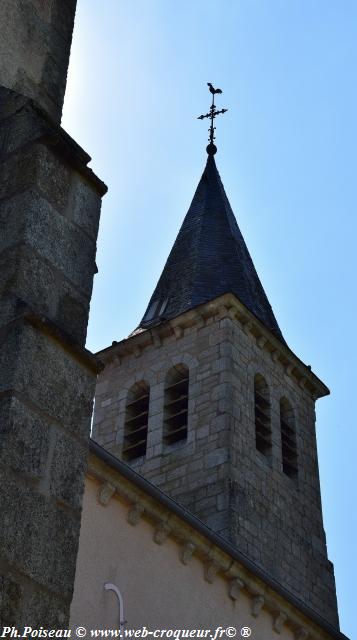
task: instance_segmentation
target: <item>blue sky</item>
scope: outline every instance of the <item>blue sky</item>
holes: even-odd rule
[[[229,198],[282,331],[291,349],[327,383],[333,395],[318,402],[318,442],[323,505],[329,555],[335,566],[342,632],[353,638],[357,627],[354,617],[357,525],[355,383],[356,266],[357,42],[357,3],[346,0],[181,0],[78,0],[78,5],[63,122],[63,126],[92,157],[92,168],[110,187],[104,200],[98,243],[98,267],[92,300],[87,346],[94,351],[126,336],[139,323],[198,183],[206,158],[207,122],[195,118],[209,109],[208,81],[224,89],[216,105],[230,109],[217,123],[217,164]]]

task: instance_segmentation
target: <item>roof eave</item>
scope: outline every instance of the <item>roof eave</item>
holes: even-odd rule
[[[106,364],[116,358],[126,356],[133,352],[144,349],[157,342],[158,336],[162,340],[165,336],[182,331],[187,327],[203,321],[218,313],[223,317],[228,316],[238,321],[244,331],[252,336],[260,347],[268,351],[275,362],[279,362],[284,368],[286,373],[294,378],[301,387],[307,389],[315,400],[330,394],[328,387],[313,372],[310,366],[304,364],[288,346],[285,342],[280,340],[232,293],[226,293],[213,300],[197,306],[177,316],[166,319],[152,327],[145,329],[107,347],[95,355]]]

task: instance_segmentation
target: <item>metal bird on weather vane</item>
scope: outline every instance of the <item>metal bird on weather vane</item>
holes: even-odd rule
[[[207,83],[207,84],[209,87],[209,91],[213,94],[222,94],[222,90],[218,88],[216,89],[214,89],[213,85],[211,83]]]
[[[206,149],[209,155],[213,155],[217,152],[217,148],[214,143],[215,137],[215,133],[214,120],[217,115],[222,114],[228,111],[228,109],[216,110],[216,106],[214,103],[214,96],[217,94],[222,94],[222,90],[217,88],[216,90],[211,83],[207,83],[209,90],[212,95],[212,102],[209,113],[200,116],[196,119],[202,120],[206,118],[210,118],[211,122],[209,130],[209,144]]]

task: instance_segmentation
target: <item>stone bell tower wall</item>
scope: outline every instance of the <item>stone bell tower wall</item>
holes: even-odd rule
[[[219,326],[219,321],[212,316],[206,321],[192,321],[191,326],[185,330],[180,327],[168,327],[165,337],[157,336],[153,329],[126,341],[127,353],[116,354],[116,346],[110,355],[110,361],[100,375],[96,388],[95,409],[92,438],[116,455],[122,457],[125,415],[129,390],[136,382],[145,381],[150,387],[147,451],[145,457],[139,458],[131,463],[134,468],[194,512],[204,513],[213,517],[216,531],[223,531],[228,525],[228,510],[219,497],[224,495],[224,488],[228,480],[229,421],[233,405],[229,398],[229,386],[231,362],[226,353],[226,328]],[[189,373],[188,432],[186,441],[166,446],[163,441],[164,399],[165,378],[169,370],[177,364],[187,365]]]
[[[230,520],[230,530],[226,532],[235,543],[270,574],[334,624],[338,626],[338,621],[333,566],[328,560],[322,517],[315,426],[315,393],[307,387],[303,378],[297,379],[293,365],[286,363],[277,350],[269,351],[265,337],[256,338],[248,327],[243,327],[239,322],[227,320],[230,325],[230,340],[233,371],[232,380],[232,393],[239,407],[238,412],[230,426],[231,442],[229,500],[231,509]],[[255,427],[254,379],[257,374],[263,376],[269,389],[272,443],[271,453],[267,457],[256,448]],[[293,411],[298,459],[297,476],[291,477],[283,472],[282,443],[280,420],[280,402],[283,398],[288,400]]]
[[[240,318],[231,302],[225,307],[219,300],[201,307],[195,318],[192,311],[162,326],[138,334],[98,355],[107,363],[97,384],[93,438],[121,458],[124,433],[125,413],[129,390],[136,382],[143,380],[150,386],[147,455],[130,461],[130,465],[195,514],[211,528],[234,544],[252,560],[332,623],[338,625],[333,569],[328,561],[322,519],[315,431],[315,399],[328,391],[319,381],[319,391],[315,391],[307,378],[315,377],[293,354],[266,331]],[[170,446],[163,442],[165,377],[171,366],[185,364],[189,370],[188,439]],[[269,457],[256,449],[255,428],[254,379],[256,373],[264,376],[270,391],[272,447]],[[295,418],[299,473],[293,479],[283,472],[280,426],[280,398],[287,398],[293,408]]]

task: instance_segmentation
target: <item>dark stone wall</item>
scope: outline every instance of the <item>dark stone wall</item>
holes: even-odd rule
[[[81,509],[92,406],[97,369],[96,359],[84,348],[95,264],[96,242],[102,196],[107,188],[87,167],[89,156],[31,100],[12,91],[0,88],[0,451],[0,514],[0,625],[24,625],[66,628],[73,589],[81,516]]]
[[[0,0],[0,85],[14,90],[35,100],[51,117],[60,122],[64,96],[76,5],[76,0]]]

